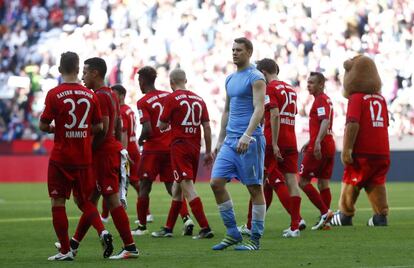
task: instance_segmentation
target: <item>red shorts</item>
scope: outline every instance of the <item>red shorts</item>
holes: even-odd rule
[[[130,181],[135,182],[139,180],[138,171],[140,159],[140,154],[138,151],[128,152],[129,154],[130,159],[134,162],[130,163],[130,175],[129,177]]]
[[[72,191],[75,198],[77,198],[79,202],[81,202],[88,199],[94,188],[94,184],[93,181],[90,167],[82,168],[66,167],[58,163],[49,160],[48,173],[48,190],[50,198],[64,198],[69,199]]]
[[[334,156],[326,156],[322,155],[322,159],[318,160],[314,157],[313,153],[309,152],[305,152],[302,162],[299,174],[303,177],[309,179],[313,178],[324,179],[330,179],[332,175],[334,162]]]
[[[343,179],[342,179],[344,183],[359,187],[361,188],[366,186],[377,185],[381,185],[385,184],[386,180],[386,175],[389,169],[390,165],[390,158],[358,158],[360,157],[352,159],[354,160],[353,164],[346,166],[344,170]]]
[[[266,147],[265,156],[265,162],[264,162],[266,177],[266,182],[271,185],[274,186],[278,183],[285,183],[285,178],[283,174],[281,172],[279,168],[279,163],[276,159],[273,153],[273,148],[271,147]]]
[[[295,149],[290,149],[280,148],[281,154],[283,158],[283,161],[279,162],[278,163],[279,169],[283,174],[290,173],[296,174],[298,171],[298,151]]]
[[[156,177],[159,175],[161,182],[173,182],[174,180],[171,164],[170,153],[168,152],[161,153],[159,152],[146,152],[144,151],[141,156],[141,157],[138,169],[138,177],[141,179],[146,179],[150,180],[155,181]]]
[[[175,181],[179,183],[183,180],[191,180],[195,181],[197,174],[200,155],[200,149],[195,147],[191,144],[182,140],[180,140],[171,144],[171,162]]]
[[[121,161],[121,155],[120,151],[116,150],[110,151],[103,151],[95,152],[93,156],[93,167],[94,177],[96,181],[98,190],[102,195],[106,196],[115,193],[119,192],[120,169]]]

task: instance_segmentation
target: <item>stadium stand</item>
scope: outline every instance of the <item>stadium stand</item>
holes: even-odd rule
[[[343,74],[342,61],[358,53],[366,53],[375,60],[383,79],[383,93],[390,105],[391,119],[390,135],[401,137],[414,134],[414,93],[412,69],[406,68],[414,63],[414,2],[409,0],[371,1],[367,0],[355,1],[312,1],[204,0],[150,0],[146,1],[98,0],[0,0],[0,116],[0,140],[9,141],[19,139],[44,140],[36,126],[46,93],[59,82],[57,60],[62,52],[69,50],[76,51],[82,59],[92,55],[104,58],[109,66],[108,84],[121,83],[131,90],[126,102],[133,106],[140,95],[136,78],[137,69],[147,64],[155,66],[159,74],[158,89],[169,89],[167,72],[178,65],[186,70],[190,87],[206,100],[212,120],[212,129],[218,131],[221,111],[224,103],[224,79],[233,69],[229,47],[235,37],[245,36],[253,40],[255,48],[253,59],[273,56],[283,68],[280,78],[295,86],[298,93],[297,133],[308,132],[307,118],[312,100],[306,89],[306,78],[309,72],[314,70],[323,72],[328,79],[326,92],[334,102],[335,115],[333,132],[337,135],[343,135],[345,100],[342,96],[341,79]]]

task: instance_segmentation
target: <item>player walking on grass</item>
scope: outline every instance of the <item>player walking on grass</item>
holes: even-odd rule
[[[226,188],[226,184],[233,178],[240,180],[248,189],[252,202],[252,226],[250,240],[235,247],[236,250],[257,250],[261,247],[259,241],[263,233],[266,208],[262,185],[263,181],[263,173],[265,141],[260,123],[264,113],[264,103],[266,87],[264,77],[255,67],[250,64],[253,48],[251,41],[245,38],[238,38],[234,40],[232,49],[233,61],[238,70],[226,78],[226,101],[221,123],[221,128],[216,150],[218,154],[215,161],[212,172],[211,186],[223,221],[226,228],[226,237],[218,244],[213,246],[213,250],[222,250],[232,245],[242,242],[242,237],[237,228],[232,200]]]
[[[300,192],[296,176],[297,172],[298,155],[295,131],[295,116],[297,112],[296,101],[297,99],[295,90],[288,84],[278,79],[279,68],[275,61],[271,59],[265,58],[257,62],[256,68],[265,76],[267,83],[265,102],[265,128],[264,132],[266,140],[265,165],[267,176],[265,183],[264,190],[266,205],[266,210],[271,205],[274,190],[282,204],[291,217],[291,221],[290,228],[283,231],[283,237],[296,237],[300,236],[300,229],[304,229],[306,225],[305,221],[301,219],[300,212],[300,205],[301,201]],[[250,200],[247,226],[240,226],[241,233],[250,233],[252,212],[251,208],[252,206]]]
[[[137,227],[131,231],[133,235],[143,235],[148,233],[146,225],[147,221],[146,217],[149,206],[149,195],[151,191],[153,182],[159,174],[160,181],[164,182],[166,188],[169,194],[172,195],[172,187],[174,180],[173,172],[171,168],[170,150],[171,138],[171,133],[170,129],[161,130],[160,127],[159,119],[164,108],[164,100],[170,93],[165,91],[157,90],[154,85],[157,75],[156,70],[149,66],[145,66],[138,71],[140,89],[144,95],[137,103],[138,112],[140,117],[140,122],[142,125],[142,130],[139,142],[143,147],[142,155],[138,171],[140,185],[137,209],[139,223]],[[189,215],[186,203],[183,202],[180,213],[184,223],[184,235],[192,235],[194,224]]]
[[[62,261],[73,260],[77,252],[69,240],[68,231],[68,220],[65,208],[65,202],[73,191],[75,201],[82,212],[81,218],[89,225],[93,225],[97,230],[105,246],[104,257],[112,247],[110,234],[106,231],[101,221],[96,207],[88,199],[94,185],[90,170],[92,162],[92,133],[97,133],[103,130],[102,118],[97,97],[94,92],[79,84],[77,78],[79,71],[79,56],[71,51],[61,54],[59,70],[62,76],[63,83],[49,91],[46,97],[44,110],[40,118],[39,127],[42,131],[55,134],[54,139],[54,145],[49,162],[48,173],[48,189],[52,204],[52,215],[54,228],[59,241],[59,253],[47,259],[53,261]]]
[[[97,185],[91,199],[96,205],[98,201],[101,194],[102,195],[108,207],[115,225],[123,241],[124,246],[118,254],[110,257],[110,259],[114,259],[137,258],[139,254],[132,237],[129,225],[129,220],[125,210],[121,203],[119,193],[119,180],[121,165],[121,158],[122,144],[119,142],[121,134],[121,123],[119,103],[115,94],[110,88],[105,86],[104,80],[107,68],[105,61],[101,58],[96,57],[88,59],[84,62],[83,76],[82,78],[85,86],[95,91],[100,104],[103,120],[103,131],[96,136],[93,142],[93,170]],[[79,244],[84,237],[90,226],[85,220],[81,218],[73,238]]]
[[[136,128],[136,124],[135,115],[132,109],[126,104],[125,105],[126,89],[121,85],[115,85],[111,87],[117,96],[119,101],[122,122],[121,141],[123,149],[127,150],[128,156],[127,162],[129,174],[122,174],[122,176],[127,176],[129,182],[138,193],[139,191],[139,183],[137,174],[138,170],[138,166],[140,159],[140,155],[137,143],[137,140],[135,132]],[[104,201],[102,205],[103,210],[101,215],[102,221],[107,222],[108,220],[109,211]],[[121,195],[121,202],[127,202],[122,197],[122,195],[126,198],[126,193],[126,189],[119,189],[125,192],[124,194]],[[136,206],[137,206],[138,201],[137,199]]]
[[[310,139],[303,147],[301,151],[304,155],[301,166],[300,173],[300,179],[299,184],[301,188],[305,193],[313,204],[319,209],[321,215],[319,221],[311,228],[314,230],[325,228],[329,222],[333,214],[330,209],[331,199],[331,194],[329,186],[329,181],[331,177],[334,163],[335,143],[332,134],[333,112],[334,114],[332,103],[329,97],[324,93],[325,81],[326,80],[322,73],[316,72],[311,72],[307,82],[307,87],[310,94],[315,98],[309,114],[309,125]],[[318,192],[311,183],[311,178],[318,178]]]
[[[206,149],[204,156],[204,165],[211,165],[213,160],[211,149],[211,130],[209,122],[209,117],[206,105],[202,98],[186,88],[187,81],[185,72],[180,69],[175,69],[170,74],[170,84],[173,92],[165,98],[164,105],[164,109],[160,117],[160,130],[167,130],[170,126],[172,135],[171,150],[171,163],[174,174],[174,179],[172,200],[166,224],[160,231],[151,233],[153,237],[171,237],[175,223],[182,205],[186,199],[189,203],[193,214],[201,228],[199,235],[192,237],[196,239],[211,238],[214,236],[204,212],[203,206],[201,200],[196,191],[194,184],[196,179],[200,155],[201,129],[201,125],[203,128],[204,138]]]

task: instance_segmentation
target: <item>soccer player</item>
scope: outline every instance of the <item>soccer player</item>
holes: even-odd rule
[[[238,244],[243,239],[237,228],[233,204],[225,185],[233,178],[240,180],[248,189],[252,203],[252,226],[250,240],[235,247],[236,250],[257,250],[261,247],[259,240],[263,234],[266,209],[262,186],[265,144],[265,140],[260,123],[264,113],[264,103],[266,87],[264,76],[249,62],[253,51],[253,46],[250,40],[244,37],[235,39],[232,48],[233,62],[238,70],[226,78],[226,101],[221,123],[221,128],[216,150],[218,154],[215,161],[212,172],[211,186],[220,212],[221,217],[227,230],[225,238],[218,244],[213,246],[213,250],[222,250],[232,245]]]
[[[272,195],[274,190],[282,204],[291,216],[291,223],[290,228],[284,230],[283,237],[296,237],[300,236],[300,229],[306,228],[306,223],[301,219],[300,212],[300,206],[301,200],[299,187],[296,177],[297,171],[298,155],[295,131],[295,116],[297,112],[296,102],[297,98],[295,90],[288,84],[278,79],[279,67],[274,60],[265,58],[257,62],[256,68],[265,76],[267,83],[265,102],[265,128],[264,132],[266,140],[265,165],[267,176],[264,189],[267,210],[272,201]],[[250,201],[247,226],[241,228],[241,232],[250,233],[251,221],[251,203]]]
[[[332,103],[329,97],[324,93],[325,81],[326,80],[323,74],[319,72],[311,72],[307,82],[307,87],[310,94],[315,98],[310,111],[309,118],[309,125],[310,139],[303,147],[301,151],[304,155],[301,165],[300,172],[300,178],[299,185],[311,201],[320,211],[320,218],[316,224],[311,229],[316,230],[326,228],[333,214],[330,209],[331,199],[331,194],[329,186],[329,181],[331,177],[334,163],[335,145],[332,134],[333,112],[334,114]],[[318,178],[318,185],[319,193],[311,183],[311,178]]]
[[[211,165],[213,160],[211,149],[211,130],[209,122],[209,117],[206,105],[202,98],[186,88],[187,81],[185,72],[180,69],[175,69],[170,74],[170,83],[173,93],[166,97],[164,103],[164,109],[160,117],[160,129],[165,130],[170,127],[172,136],[171,147],[171,162],[175,180],[173,187],[172,201],[165,227],[162,227],[160,231],[151,233],[153,237],[171,237],[172,235],[174,226],[183,202],[183,195],[189,203],[193,214],[201,228],[198,236],[193,237],[194,239],[211,238],[214,236],[204,212],[203,206],[201,200],[196,191],[194,185],[196,179],[200,155],[201,125],[203,128],[206,151],[204,157],[204,165]]]
[[[88,199],[94,184],[90,172],[92,161],[92,133],[97,133],[103,129],[102,119],[97,96],[90,90],[78,83],[79,63],[79,56],[73,52],[66,52],[61,55],[59,70],[62,76],[63,83],[49,91],[46,97],[44,110],[40,118],[39,125],[40,130],[49,133],[54,133],[54,145],[49,162],[48,173],[48,191],[51,198],[53,225],[59,241],[59,253],[47,259],[53,261],[62,261],[73,260],[77,250],[72,247],[68,234],[68,220],[65,208],[65,202],[70,196],[72,189],[75,201],[83,213],[81,217],[97,229],[106,248],[112,248],[111,236],[105,229],[100,219],[97,209]]]
[[[136,130],[136,123],[135,114],[133,110],[126,104],[125,105],[126,89],[122,85],[118,84],[111,87],[117,96],[119,101],[122,122],[121,141],[123,149],[127,150],[128,155],[128,159],[129,169],[129,174],[121,174],[129,177],[129,182],[138,193],[139,191],[138,170],[138,166],[140,157],[135,130]],[[102,221],[107,222],[108,218],[109,211],[106,205],[103,201],[103,211],[101,215]],[[126,202],[126,201],[121,198],[121,202]],[[138,200],[137,198],[136,206],[138,206]],[[119,190],[125,190],[124,188]]]
[[[101,194],[102,195],[110,211],[114,224],[120,235],[123,241],[124,246],[118,254],[110,257],[110,259],[116,259],[137,258],[139,254],[132,237],[129,225],[129,220],[125,210],[121,203],[119,193],[119,180],[121,165],[121,156],[122,144],[119,142],[121,133],[121,123],[119,103],[116,95],[110,88],[105,86],[104,80],[107,69],[105,61],[101,58],[96,57],[87,59],[84,63],[84,66],[82,79],[86,87],[92,89],[98,97],[102,113],[103,121],[103,131],[96,136],[93,142],[93,169],[95,178],[97,182],[97,186],[91,198],[96,205]],[[83,239],[89,227],[90,226],[80,221],[73,239],[79,242]]]
[[[386,175],[390,166],[390,155],[388,130],[389,120],[386,99],[380,94],[381,86],[381,80],[374,62],[368,57],[359,55],[350,60],[345,61],[344,66],[346,71],[344,79],[344,90],[355,90],[354,92],[346,92],[348,101],[343,149],[341,158],[344,168],[343,180],[339,206],[340,210],[336,212],[331,221],[331,225],[338,226],[352,225],[352,219],[355,213],[355,203],[359,195],[361,188],[365,189],[374,212],[373,216],[368,220],[367,226],[388,226],[387,217],[389,210],[386,187]],[[356,90],[362,91],[371,91],[371,94],[356,92]]]
[[[170,154],[171,134],[170,129],[161,130],[159,119],[163,109],[164,98],[171,93],[165,91],[157,90],[154,85],[157,75],[156,70],[149,66],[145,66],[138,71],[138,78],[141,91],[144,95],[137,103],[138,112],[140,117],[140,122],[142,125],[142,131],[139,140],[139,144],[143,146],[142,156],[139,166],[138,173],[140,184],[138,203],[138,227],[132,230],[132,235],[143,235],[148,233],[146,225],[147,220],[146,218],[149,205],[149,195],[151,191],[152,185],[159,174],[160,181],[164,182],[167,192],[172,196],[172,187],[174,180],[171,164]],[[184,223],[183,235],[192,235],[194,224],[189,215],[186,203],[183,202],[180,213]]]

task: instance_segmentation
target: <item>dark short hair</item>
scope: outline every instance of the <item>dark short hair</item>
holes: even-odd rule
[[[118,94],[122,95],[126,95],[126,91],[125,86],[124,88],[121,84],[118,84],[111,86],[111,89],[117,92],[118,92]]]
[[[323,84],[325,83],[326,79],[324,75],[322,73],[318,72],[310,72],[310,76],[315,76],[317,77],[319,82]]]
[[[71,74],[77,72],[79,67],[79,56],[74,52],[72,52],[68,51],[61,54],[60,63],[60,72],[63,74]]]
[[[138,71],[139,76],[143,78],[148,84],[154,84],[157,77],[157,72],[153,67],[149,66],[145,66]]]
[[[244,37],[242,37],[234,39],[234,42],[240,44],[244,44],[247,50],[251,51],[252,53],[253,51],[253,46],[252,42],[248,39]]]
[[[101,78],[105,78],[106,73],[107,71],[107,67],[105,62],[102,58],[96,57],[92,57],[94,58],[90,58],[84,61],[84,64],[87,65],[90,70],[96,70]]]
[[[260,71],[264,70],[265,71],[271,74],[277,73],[276,74],[276,75],[279,74],[279,67],[276,62],[272,59],[268,58],[264,58],[256,62],[256,68]]]

